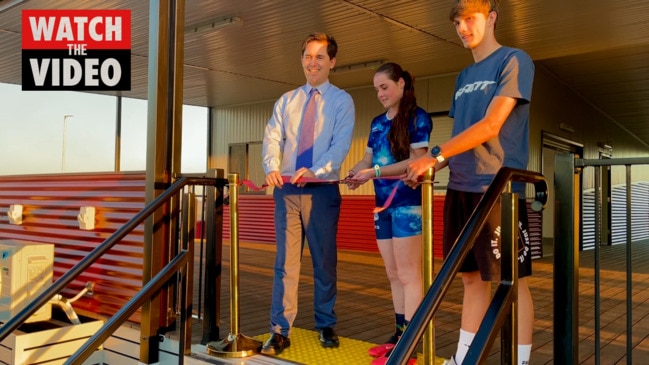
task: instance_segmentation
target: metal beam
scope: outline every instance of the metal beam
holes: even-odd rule
[[[183,60],[184,17],[185,0],[149,0],[149,33],[148,95],[146,181],[145,199],[146,203],[153,200],[171,185],[173,177],[181,172],[180,163],[182,122],[183,78],[182,66]],[[155,276],[168,261],[176,248],[173,231],[173,220],[178,210],[179,201],[177,197],[168,204],[165,204],[146,221],[144,234],[143,285]],[[169,307],[168,291],[163,290],[144,305],[142,309],[141,329],[140,364],[150,364],[159,362],[159,336],[162,328],[166,328],[175,319],[166,317],[176,315]]]

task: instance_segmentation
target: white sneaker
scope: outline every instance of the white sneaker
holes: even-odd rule
[[[450,359],[444,360],[443,365],[456,365],[456,363],[453,355]]]

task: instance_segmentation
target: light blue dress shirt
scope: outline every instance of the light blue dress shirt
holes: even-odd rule
[[[316,87],[320,93],[316,101],[316,120],[314,129],[315,135],[313,153],[313,164],[310,168],[318,178],[329,180],[340,180],[340,168],[350,148],[355,118],[355,112],[353,100],[349,94],[328,82]],[[302,118],[308,98],[311,85],[307,84],[299,88],[290,91],[281,96],[274,105],[273,113],[265,129],[262,152],[263,166],[266,174],[272,171],[279,171],[284,176],[292,176],[295,172],[295,165]]]

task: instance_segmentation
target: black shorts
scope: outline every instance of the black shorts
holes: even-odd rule
[[[473,246],[460,268],[460,272],[467,272],[480,271],[482,279],[486,281],[498,281],[500,277],[501,264],[500,259],[500,219],[500,200],[498,200]],[[482,193],[476,193],[462,192],[449,189],[446,195],[444,209],[444,228],[443,241],[444,257],[447,256],[455,242],[483,195]],[[528,219],[525,199],[519,199],[519,227],[518,246],[519,278],[532,275],[531,260],[531,250],[528,229]]]

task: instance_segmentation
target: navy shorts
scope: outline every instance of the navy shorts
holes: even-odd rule
[[[482,230],[460,268],[460,272],[467,272],[480,271],[482,279],[486,281],[492,281],[499,280],[501,267],[500,256],[500,219],[500,199],[492,210]],[[444,207],[444,230],[443,239],[444,257],[447,256],[464,226],[470,217],[483,195],[479,193],[462,192],[450,189],[447,192]],[[519,199],[519,225],[518,248],[519,278],[532,275],[531,260],[531,249],[528,228],[529,226],[525,199]]]
[[[390,207],[385,210],[374,214],[376,236],[378,240],[385,239],[400,238],[409,237],[417,235],[421,235],[422,230],[421,213],[421,206],[403,206],[399,207]]]

